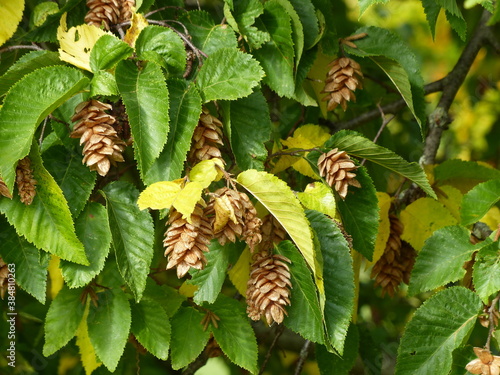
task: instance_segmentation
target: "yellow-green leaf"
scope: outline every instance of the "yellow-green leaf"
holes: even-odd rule
[[[50,295],[52,300],[55,298],[64,285],[64,281],[61,269],[59,267],[60,263],[60,259],[58,256],[52,255],[49,263],[48,270],[50,281]]]
[[[450,212],[457,220],[460,220],[460,208],[463,196],[463,194],[456,188],[452,186],[447,185],[438,187],[436,190],[436,193],[438,197],[439,202],[441,202]]]
[[[148,208],[155,209],[163,209],[171,207],[177,195],[181,190],[181,186],[184,180],[180,179],[173,181],[163,181],[152,184],[145,189],[139,196],[137,204],[141,210]]]
[[[390,233],[390,228],[389,211],[391,204],[391,197],[387,193],[381,192],[377,192],[378,203],[380,216],[379,221],[379,227],[372,261],[367,263],[367,267],[368,267],[376,263],[380,258],[384,252]]]
[[[0,45],[2,45],[9,39],[10,39],[15,32],[20,21],[21,21],[24,9],[25,4],[24,0],[0,0],[0,8],[2,16],[0,18]]]
[[[102,364],[96,356],[94,348],[91,343],[88,331],[87,318],[89,311],[89,302],[88,300],[84,315],[79,326],[77,330],[76,337],[76,343],[79,348],[82,363],[85,370],[86,375],[89,375]]]
[[[336,214],[336,204],[335,197],[332,192],[331,188],[323,183],[319,182],[314,182],[307,185],[303,193],[298,193],[297,195],[300,201],[307,209],[314,210],[318,211],[327,215],[331,217],[331,218],[335,218]]]
[[[204,188],[202,184],[195,181],[193,181],[186,184],[182,190],[178,193],[172,205],[177,211],[181,213],[183,218],[190,222],[191,222],[190,217],[193,212],[198,201],[200,201],[202,192]]]
[[[124,41],[132,47],[134,47],[137,39],[140,33],[144,28],[148,26],[148,22],[144,16],[144,15],[136,13],[134,9],[133,11],[131,21],[131,26],[128,28],[124,38]]]
[[[250,271],[251,255],[248,246],[241,254],[238,260],[234,266],[228,271],[229,278],[238,291],[242,296],[246,295],[247,285],[249,279]]]
[[[222,171],[219,169],[224,167],[222,163],[219,159],[211,159],[209,160],[205,160],[198,163],[192,168],[189,174],[189,177],[191,181],[199,182],[203,187],[203,188],[207,188],[213,181],[219,181],[222,177]]]

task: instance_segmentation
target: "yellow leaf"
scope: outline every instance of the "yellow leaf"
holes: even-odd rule
[[[51,281],[50,286],[50,294],[52,299],[54,299],[62,288],[64,283],[64,282],[61,270],[59,267],[60,262],[60,258],[56,256],[52,255],[49,263],[48,270],[50,281]]]
[[[140,193],[137,204],[141,210],[148,208],[155,209],[162,209],[171,207],[177,195],[181,190],[181,186],[184,181],[181,179],[173,181],[165,181],[153,183]]]
[[[404,231],[401,238],[411,244],[417,251],[421,250],[426,239],[430,237],[436,230],[446,226],[458,224],[458,222],[443,204],[431,198],[421,198],[406,207],[401,213],[400,218],[404,226]]]
[[[234,212],[234,209],[230,201],[228,196],[224,195],[221,197],[216,197],[214,205],[215,215],[215,221],[213,227],[214,233],[220,232],[225,226],[229,220],[233,221],[236,225],[238,222]]]
[[[132,12],[131,25],[128,29],[123,40],[132,47],[135,47],[135,43],[140,33],[144,28],[148,26],[148,23],[145,17],[141,14],[136,13],[135,9],[133,7]]]
[[[229,278],[240,294],[244,296],[246,295],[247,283],[249,279],[250,272],[251,258],[251,254],[248,247],[242,252],[239,258],[235,265],[228,271]]]
[[[376,194],[378,199],[379,213],[379,227],[372,261],[367,261],[366,267],[369,267],[377,262],[380,258],[384,252],[390,233],[390,228],[389,211],[391,204],[392,199],[387,193],[377,192]]]
[[[500,210],[498,207],[494,206],[490,208],[490,209],[486,214],[481,220],[483,222],[487,224],[490,228],[490,229],[494,231],[498,229],[498,225],[500,224]]]
[[[172,205],[176,210],[182,214],[182,217],[191,223],[190,217],[194,210],[197,203],[200,201],[202,192],[204,188],[199,182],[193,181],[186,184],[182,190],[177,194],[174,201]]]
[[[66,18],[67,14],[65,13],[61,18],[60,25],[57,30],[57,38],[60,44],[59,52],[60,56],[60,59],[85,70],[91,71],[90,64],[90,53],[96,42],[100,37],[107,34],[114,35],[95,26],[85,24],[67,29]]]
[[[80,361],[78,356],[72,355],[69,353],[61,353],[61,357],[60,358],[57,373],[58,371],[58,375],[65,375],[67,374],[77,366],[79,362]]]
[[[192,181],[198,182],[204,187],[202,188],[206,188],[214,181],[219,181],[223,175],[221,169],[223,166],[222,162],[218,159],[212,159],[208,160],[205,160],[198,163],[193,167],[189,174],[189,179]]]
[[[25,0],[0,0],[0,46],[10,39],[15,32],[20,21],[21,21],[25,5]]]
[[[451,186],[446,185],[435,189],[438,199],[450,212],[459,222],[461,219],[460,212],[460,208],[463,195],[458,189]]]
[[[198,290],[198,286],[196,285],[190,284],[186,281],[180,286],[179,290],[179,294],[184,296],[188,298],[192,298],[194,295],[194,293]]]
[[[331,217],[331,218],[335,218],[336,214],[336,205],[335,198],[332,192],[331,188],[320,182],[314,182],[307,185],[303,193],[298,193],[297,195],[302,204],[308,209],[315,210],[323,213]]]
[[[79,348],[82,363],[85,370],[86,375],[89,375],[102,364],[99,360],[96,355],[89,336],[88,331],[87,319],[89,311],[89,302],[88,300],[84,315],[76,333],[76,343]]]

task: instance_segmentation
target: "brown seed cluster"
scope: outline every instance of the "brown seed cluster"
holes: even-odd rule
[[[0,256],[0,296],[3,301],[6,292],[8,288],[8,277],[9,273],[8,266],[3,260]]]
[[[465,369],[472,374],[493,375],[500,375],[500,357],[492,355],[489,350],[477,347],[473,347],[474,352],[478,358],[473,360],[466,365]]]
[[[286,239],[287,234],[285,230],[281,224],[272,214],[268,214],[263,218],[261,227],[262,233],[262,240],[259,247],[261,251],[268,251],[272,250],[275,244],[277,244]]]
[[[321,176],[325,178],[327,183],[336,190],[342,199],[346,198],[349,185],[357,187],[362,187],[356,179],[355,180],[356,174],[353,172],[358,168],[350,158],[345,151],[339,151],[337,147],[326,153],[322,154],[318,160],[318,167]]]
[[[1,177],[0,178],[0,195],[1,195],[10,199],[12,199],[12,196],[9,191],[6,184],[5,183]]]
[[[27,205],[31,205],[36,194],[36,187],[37,181],[33,177],[33,173],[31,167],[31,163],[29,158],[25,157],[19,161],[16,170],[16,183],[18,190],[21,202]]]
[[[222,134],[222,122],[218,119],[210,114],[207,108],[203,108],[198,125],[194,131],[191,148],[189,155],[190,162],[194,164],[200,161],[212,159],[219,159],[224,165],[225,163],[220,152],[219,147],[223,145]]]
[[[345,112],[347,110],[347,101],[357,101],[354,92],[357,88],[362,88],[361,80],[363,76],[360,65],[352,59],[346,57],[342,57],[333,61],[328,65],[332,67],[327,74],[327,76],[323,93],[329,93],[322,100],[327,102],[327,110],[332,112],[339,104]]]
[[[132,8],[135,7],[135,0],[87,0],[86,3],[89,9],[85,17],[84,22],[89,25],[94,25],[98,27],[102,27],[106,30],[110,30],[111,26],[130,20],[132,16]]]

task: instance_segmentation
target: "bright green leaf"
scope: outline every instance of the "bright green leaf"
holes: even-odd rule
[[[488,211],[488,210],[500,200],[500,179],[492,180],[477,185],[463,197],[461,208],[461,224],[466,226],[474,223],[480,220]]]
[[[336,216],[336,204],[335,197],[332,192],[331,188],[325,184],[320,182],[313,182],[306,187],[303,193],[297,193],[297,196],[304,207],[311,210],[315,210],[327,215],[333,218]]]
[[[134,51],[128,44],[122,41],[115,36],[106,34],[100,37],[95,44],[90,54],[90,65],[92,72],[96,73],[101,70],[107,70],[113,68],[118,62],[131,56]]]
[[[360,0],[358,1],[360,9],[360,13],[359,17],[361,18],[361,17],[366,10],[372,5],[381,3],[384,4],[388,2],[390,0]]]
[[[115,76],[109,72],[100,70],[96,72],[93,77],[91,84],[90,97],[101,96],[113,96],[118,95],[118,88],[116,82]]]
[[[488,299],[493,293],[497,293],[500,289],[500,257],[499,246],[498,241],[485,246],[477,253],[474,264],[473,277],[475,291],[481,298],[485,304],[488,304]]]

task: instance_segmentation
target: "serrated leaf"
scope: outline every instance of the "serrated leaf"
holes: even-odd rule
[[[319,242],[323,260],[325,293],[324,319],[326,328],[327,337],[331,345],[342,355],[344,350],[344,345],[354,305],[355,291],[353,266],[349,247],[342,233],[337,225],[330,219],[320,212],[308,210],[306,214]]]
[[[203,98],[203,102],[208,102],[214,100],[233,100],[247,96],[252,93],[252,89],[257,85],[264,75],[264,72],[258,62],[250,55],[233,48],[221,48],[209,56],[205,61],[198,74],[196,81]]]
[[[149,212],[140,210],[136,204],[139,193],[135,187],[125,182],[117,181],[107,185],[103,190],[106,199],[112,238],[112,244],[115,251],[117,265],[120,273],[133,292],[135,297],[136,301],[140,300],[146,285],[146,278],[150,271],[150,266],[153,256],[154,228],[152,219]]]
[[[116,369],[119,360],[123,353],[129,334],[131,323],[131,309],[127,298],[124,292],[120,289],[108,289],[98,294],[97,308],[91,303],[89,314],[87,320],[89,337],[96,354],[106,367],[112,372]]]
[[[478,314],[482,308],[482,303],[478,296],[469,290],[461,287],[453,287],[438,293],[425,302],[416,312],[406,328],[399,347],[395,375],[412,375],[445,374],[449,373],[452,363],[452,351],[462,345],[473,329]]]
[[[118,95],[118,88],[116,82],[115,76],[107,71],[99,71],[94,74],[91,82],[90,97],[101,96],[113,96]]]
[[[223,175],[220,169],[224,169],[224,166],[220,159],[210,159],[198,162],[189,172],[189,180],[195,182],[199,182],[203,188],[207,188],[212,182],[217,181],[221,179]]]
[[[34,145],[30,154],[31,166],[33,170],[34,178],[38,183],[36,187],[36,195],[31,205],[27,206],[20,202],[17,194],[12,200],[6,199],[0,199],[0,212],[4,213],[10,223],[15,227],[17,232],[37,247],[58,256],[63,259],[80,264],[89,265],[83,246],[76,236],[72,217],[65,198],[61,190],[52,177],[44,167],[36,145]]]
[[[203,185],[198,182],[194,181],[192,182],[188,182],[181,191],[177,194],[176,198],[173,203],[173,207],[180,213],[181,213],[183,218],[187,219],[188,223],[191,223],[191,215],[194,211],[196,204],[200,201],[202,193],[204,189]]]
[[[22,18],[23,13],[25,4],[25,0],[0,0],[0,7],[2,11],[3,18],[2,16],[0,23],[0,46],[4,44],[7,40],[11,38],[14,34]]]
[[[290,18],[292,29],[292,38],[294,49],[295,61],[295,65],[298,65],[303,53],[304,47],[304,28],[302,24],[298,14],[295,8],[289,0],[277,0],[277,3],[282,6],[285,11]]]
[[[108,214],[105,207],[98,203],[90,201],[75,221],[75,228],[77,236],[82,242],[84,246],[86,255],[90,265],[88,266],[79,265],[62,260],[60,265],[65,282],[71,288],[81,287],[87,285],[94,277],[100,273],[104,266],[105,261],[110,249],[111,237]]]
[[[425,174],[421,167],[415,162],[410,163],[408,162],[392,151],[376,144],[356,132],[348,130],[343,130],[336,133],[325,143],[325,147],[331,149],[336,147],[340,150],[346,151],[350,155],[360,158],[364,158],[370,161],[378,164],[412,181],[422,188],[423,191],[432,197],[437,198],[429,183]]]
[[[143,210],[147,208],[156,209],[161,209],[170,208],[176,198],[178,193],[182,190],[182,186],[183,180],[177,180],[173,181],[162,181],[154,183],[140,193],[137,203],[140,210]]]
[[[39,123],[56,108],[87,85],[89,81],[82,73],[71,68],[59,66],[53,66],[36,70],[19,81],[7,94],[0,110],[0,150],[0,174],[11,193],[15,177],[15,169],[17,162],[29,153],[35,131]]]
[[[159,303],[152,300],[147,300],[143,299],[137,304],[132,304],[132,323],[131,330],[139,342],[152,354],[158,358],[164,360],[168,359],[168,354],[170,343],[171,326],[167,314]]]
[[[461,224],[466,226],[474,223],[480,220],[488,211],[488,210],[500,200],[500,179],[492,180],[477,185],[463,197],[461,208]]]
[[[47,357],[51,355],[68,343],[75,335],[82,319],[84,315],[85,305],[81,302],[80,297],[82,293],[81,289],[71,289],[64,287],[58,294],[55,299],[51,303],[47,313],[44,326],[45,336],[45,342],[43,348],[43,355]]]
[[[465,42],[467,37],[467,24],[465,20],[462,15],[458,16],[449,12],[450,11],[445,11],[445,14],[447,19],[451,26],[459,36],[461,40]]]
[[[435,33],[436,25],[439,14],[441,10],[441,8],[437,3],[435,0],[422,0],[422,5],[423,5],[426,16],[427,21],[429,25],[433,39],[435,37]]]
[[[360,18],[366,10],[372,5],[377,4],[384,4],[388,2],[390,0],[359,0],[358,2],[360,9],[359,19]]]
[[[165,68],[169,73],[178,75],[183,73],[186,65],[186,51],[184,47],[184,43],[180,37],[172,30],[168,28],[155,25],[151,25],[143,29],[139,35],[135,44],[136,52],[139,59],[144,60],[151,61]]]
[[[280,223],[288,233],[297,246],[317,278],[321,279],[321,270],[318,270],[315,264],[315,260],[311,229],[298,200],[292,191],[286,183],[275,176],[268,173],[254,170],[248,170],[239,174],[237,178],[238,182],[261,202],[266,208]]]
[[[191,363],[203,350],[210,336],[210,330],[204,331],[201,322],[205,314],[199,312],[191,307],[181,307],[171,319],[172,334],[171,337],[171,353],[172,369],[177,370]]]
[[[419,253],[412,271],[409,287],[409,294],[414,295],[418,293],[434,289],[460,279],[465,275],[466,271],[463,267],[464,263],[470,260],[473,254],[482,245],[474,245],[469,242],[470,233],[466,228],[459,226],[448,226],[438,230],[426,241],[424,246]]]
[[[337,208],[342,219],[342,223],[347,233],[352,236],[353,244],[353,248],[360,253],[370,261],[372,260],[378,231],[379,210],[375,187],[364,167],[356,170],[356,178],[363,188],[359,189],[353,189],[353,193],[348,194],[344,200],[339,199],[337,203]]]
[[[264,13],[256,22],[260,30],[266,31],[270,36],[270,40],[262,45],[263,46],[253,52],[254,56],[261,64],[266,74],[263,80],[269,87],[279,95],[291,98],[295,92],[294,71],[294,59],[295,55],[290,17],[278,0],[271,0],[264,4]]]
[[[158,157],[166,142],[169,129],[169,95],[161,68],[154,63],[147,62],[139,69],[133,61],[125,60],[117,65],[115,74],[119,91],[125,105],[134,141],[134,152],[141,176],[145,175],[148,169]]]
[[[401,238],[411,244],[415,250],[420,251],[424,245],[425,240],[429,238],[435,231],[446,226],[457,224],[458,222],[444,206],[439,202],[430,198],[420,198],[406,207],[400,214],[400,218],[405,228]],[[428,221],[429,216],[433,218],[431,222]]]
[[[336,353],[332,353],[327,350],[325,346],[321,345],[315,345],[315,354],[319,369],[321,375],[330,375],[332,370],[335,369],[335,375],[348,375],[355,363],[358,353],[358,349],[360,345],[360,340],[357,325],[351,324],[346,337],[344,351],[342,356],[340,356]]]
[[[118,62],[131,56],[134,51],[130,46],[113,35],[105,34],[100,37],[97,40],[90,53],[90,57],[89,64],[92,72],[96,73],[101,70],[107,70],[113,68]]]
[[[455,219],[460,220],[461,204],[463,198],[463,194],[457,189],[451,186],[441,186],[436,189],[436,193],[438,197],[439,202],[443,204],[448,210],[452,215]]]
[[[206,306],[219,317],[218,328],[213,327],[212,330],[214,338],[220,346],[222,350],[232,362],[252,373],[256,373],[258,369],[257,364],[258,347],[254,332],[246,316],[244,307],[237,301],[221,294],[213,305]]]
[[[336,216],[336,203],[335,198],[330,187],[323,183],[319,182],[314,182],[307,185],[303,193],[297,193],[297,196],[304,207],[310,210],[315,210],[327,215],[333,218]]]
[[[497,241],[481,248],[476,255],[474,265],[473,274],[474,288],[476,292],[481,298],[485,304],[488,304],[488,299],[493,293],[497,293],[500,289],[500,262],[499,243]]]
[[[142,31],[142,30],[146,28],[149,24],[146,18],[143,14],[137,13],[141,7],[140,2],[136,2],[135,9],[132,9],[132,16],[130,20],[131,23],[129,28],[127,30],[124,37],[123,36],[123,41],[132,47],[135,47],[136,42],[138,37]]]
[[[249,248],[245,248],[235,265],[228,271],[229,278],[238,291],[242,295],[246,295],[247,283],[249,279],[250,271],[251,260],[252,256],[250,252]]]
[[[324,29],[322,37],[320,41],[320,45],[322,50],[325,54],[329,56],[336,56],[339,50],[338,36],[336,30],[336,25],[337,23],[332,11],[331,6],[332,5],[330,0],[311,0],[317,10],[318,19],[320,20],[320,29]]]
[[[96,177],[96,173],[90,171],[88,167],[82,164],[82,156],[74,152],[69,152],[64,146],[53,146],[43,153],[43,161],[48,171],[54,178],[62,190],[68,202],[69,207],[73,217],[77,217],[84,207],[95,185]]]
[[[6,264],[14,264],[16,268],[15,272],[16,282],[21,288],[34,297],[41,303],[45,303],[46,295],[47,274],[48,258],[41,257],[38,249],[33,245],[28,242],[22,237],[18,236],[14,228],[8,224],[4,217],[0,215],[0,241],[2,247],[0,254]]]
[[[255,49],[260,48],[262,44],[270,40],[270,36],[267,32],[260,30],[254,26],[256,18],[257,18],[262,14],[264,9],[262,3],[250,0],[239,0],[233,5],[229,5],[226,1],[224,5],[224,14],[229,25],[236,31],[240,33],[251,48]]]
[[[158,181],[165,181],[174,180],[180,178],[183,171],[187,153],[189,151],[194,130],[198,123],[201,112],[201,98],[199,92],[194,84],[189,84],[184,80],[170,80],[168,84],[170,95],[170,106],[169,110],[170,126],[167,143],[159,156],[148,170],[145,176],[144,180],[148,185]]]
[[[321,312],[320,305],[313,279],[307,265],[295,246],[289,241],[282,241],[276,248],[277,253],[286,257],[291,260],[290,268],[292,286],[290,298],[290,305],[286,307],[287,315],[284,320],[284,324],[293,331],[298,333],[303,337],[314,342],[323,343],[323,320]]]
[[[298,15],[303,26],[304,40],[304,51],[308,50],[314,45],[320,32],[317,18],[314,6],[310,0],[289,0],[293,6]]]
[[[79,348],[79,351],[82,363],[85,370],[86,375],[89,375],[103,363],[97,358],[96,354],[89,337],[87,319],[89,312],[89,301],[86,306],[83,318],[77,330],[76,335],[76,343]]]
[[[458,7],[456,0],[435,0],[437,4],[444,8],[446,10],[451,14],[457,16],[462,16],[460,9]]]

